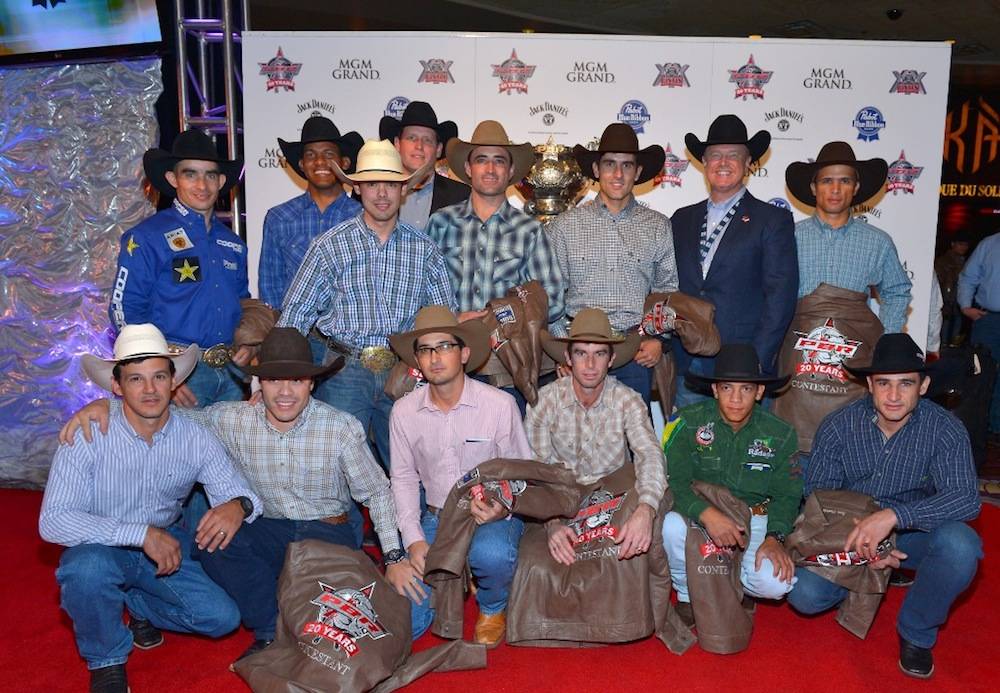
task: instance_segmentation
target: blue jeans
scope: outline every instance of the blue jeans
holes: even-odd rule
[[[175,524],[167,531],[181,543],[181,567],[173,574],[157,577],[155,564],[138,548],[86,544],[67,548],[63,553],[55,575],[61,591],[61,605],[72,621],[78,650],[91,670],[124,663],[133,646],[133,635],[123,622],[122,611],[125,606],[134,617],[151,621],[156,628],[220,637],[234,630],[239,624],[239,612],[236,605],[219,586],[212,582],[199,564],[191,555],[192,537]]]
[[[711,395],[706,395],[688,388],[685,383],[685,373],[678,372],[675,379],[676,387],[676,391],[674,403],[676,410],[711,398]],[[701,359],[693,358],[687,372],[700,375],[708,375],[712,369],[710,365],[703,364]]]
[[[333,525],[319,521],[301,521],[260,517],[252,523],[242,525],[225,550],[207,551],[197,550],[197,556],[206,573],[228,593],[236,603],[244,626],[255,633],[255,639],[272,640],[275,636],[278,609],[277,598],[277,583],[284,564],[286,550],[290,543],[307,539],[315,539],[355,549],[359,548],[349,524]]]
[[[185,382],[196,398],[199,408],[223,401],[241,400],[245,398],[245,391],[243,383],[243,374],[236,366],[231,363],[221,368],[214,368],[199,360],[195,369]]]
[[[519,540],[524,530],[523,520],[511,515],[509,520],[499,520],[477,527],[473,535],[468,558],[469,566],[477,584],[476,600],[481,614],[488,615],[503,612],[506,608],[511,584],[516,569]],[[412,603],[411,617],[413,638],[417,638],[429,628],[434,618],[434,612],[430,604],[431,589],[425,584],[421,583],[428,596],[421,603]],[[436,535],[439,517],[429,512],[424,512],[421,519],[421,526],[427,542],[432,545]]]
[[[916,571],[914,582],[908,589],[897,619],[897,631],[905,639],[918,647],[931,648],[935,644],[939,627],[944,623],[953,602],[971,583],[983,554],[981,540],[972,528],[961,522],[950,521],[929,532],[915,531],[900,531],[897,536],[897,548],[908,556],[900,566]],[[812,615],[833,608],[846,598],[848,590],[803,568],[797,568],[798,583],[788,597],[789,603],[800,613]]]
[[[633,360],[622,366],[617,367],[609,371],[609,375],[613,376],[623,384],[637,392],[642,396],[644,402],[648,408],[651,401],[651,397],[652,369],[644,367]]]
[[[972,344],[983,344],[989,348],[994,359],[1000,361],[1000,313],[989,313],[980,319],[973,321],[970,338]],[[989,412],[989,431],[1000,434],[1000,376],[995,381]]]
[[[763,559],[759,570],[755,569],[756,553],[766,537],[768,519],[766,515],[753,515],[751,519],[749,539],[741,563],[741,582],[745,591],[753,597],[777,600],[782,598],[792,589],[795,579],[791,584],[783,581],[773,575],[773,565],[769,559]],[[677,512],[669,512],[664,518],[662,534],[664,545],[668,558],[672,582],[679,602],[690,602],[687,586],[685,547],[688,528],[687,520]]]

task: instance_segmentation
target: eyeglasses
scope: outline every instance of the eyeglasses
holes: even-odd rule
[[[417,356],[426,358],[433,354],[444,355],[450,353],[461,346],[455,342],[444,342],[434,346],[422,346],[416,347],[415,352]]]

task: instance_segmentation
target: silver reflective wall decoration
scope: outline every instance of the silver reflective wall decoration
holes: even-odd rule
[[[159,59],[0,70],[0,485],[38,486],[44,483],[56,446],[56,433],[69,414],[103,392],[89,383],[78,365],[82,353],[110,354],[112,338],[107,310],[115,272],[118,244],[122,232],[155,212],[143,191],[142,154],[159,141],[154,106],[163,88]]]

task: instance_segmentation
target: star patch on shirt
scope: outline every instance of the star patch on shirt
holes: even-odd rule
[[[196,257],[186,257],[182,258],[175,258],[172,262],[172,269],[178,274],[174,277],[177,283],[182,283],[186,281],[198,282],[202,280],[200,269],[199,259]]]
[[[164,236],[172,250],[176,252],[193,248],[194,245],[187,235],[185,229],[179,228],[164,233]]]
[[[138,243],[134,240],[134,235],[130,235],[127,244],[126,249],[130,258],[135,250],[140,247]]]

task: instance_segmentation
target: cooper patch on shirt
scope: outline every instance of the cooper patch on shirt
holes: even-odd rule
[[[172,267],[174,274],[174,279],[176,283],[195,282],[199,282],[203,279],[200,270],[200,260],[196,257],[189,256],[181,258],[174,258],[172,262]]]
[[[179,228],[164,233],[164,236],[170,247],[174,252],[182,251],[193,248],[194,245],[187,235],[185,229]]]
[[[771,447],[771,442],[769,438],[762,439],[755,439],[747,449],[747,453],[749,456],[765,458],[773,458],[775,454],[774,451]]]
[[[239,254],[242,254],[243,248],[240,244],[235,242],[217,238],[216,243],[221,246],[228,248]]]

